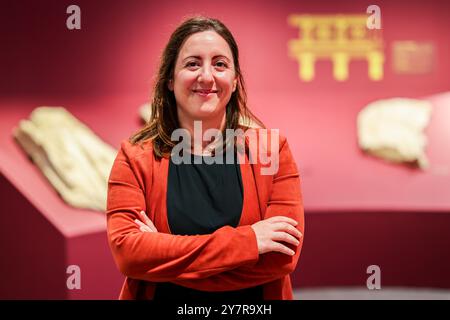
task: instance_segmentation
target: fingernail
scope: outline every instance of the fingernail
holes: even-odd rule
[[[290,253],[291,256],[295,254],[294,250],[293,252],[292,250]]]

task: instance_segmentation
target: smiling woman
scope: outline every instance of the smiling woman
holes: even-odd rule
[[[239,118],[249,119],[263,128],[263,124],[247,109],[245,88],[239,64],[238,47],[229,30],[219,20],[201,17],[197,17],[185,21],[174,31],[163,53],[152,101],[152,113],[150,121],[127,141],[123,142],[110,174],[108,188],[107,218],[109,244],[118,267],[127,278],[120,294],[121,299],[167,299],[231,301],[274,299],[293,299],[289,274],[295,269],[301,251],[304,226],[303,206],[300,188],[300,178],[286,139],[277,135],[276,149],[269,142],[274,136],[261,139],[259,134],[254,135],[255,141],[245,140],[245,146],[241,149],[222,143],[223,157],[232,154],[234,159],[243,159],[243,161],[216,163],[209,161],[205,151],[218,142],[192,139],[187,153],[194,161],[179,163],[173,162],[175,142],[171,138],[175,130],[185,130],[194,138],[194,124],[200,121],[202,130],[215,129],[223,132],[230,129],[246,131],[251,128],[240,123]],[[255,144],[266,151],[266,155],[277,154],[277,171],[265,175],[251,146]]]
[[[226,41],[220,35],[213,31],[204,31],[192,35],[186,41],[181,49],[175,66],[174,79],[169,81],[169,88],[174,91],[177,104],[178,117],[181,126],[193,131],[192,128],[193,120],[203,120],[203,124],[208,128],[224,127],[225,123],[225,110],[232,93],[236,90],[237,80],[231,50]]]

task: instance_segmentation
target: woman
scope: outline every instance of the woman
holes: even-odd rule
[[[239,65],[237,45],[229,30],[218,20],[200,17],[185,20],[174,32],[163,53],[152,101],[152,116],[147,125],[122,144],[110,174],[108,189],[107,218],[108,239],[116,265],[126,277],[119,299],[162,299],[235,300],[292,299],[292,289],[289,275],[295,268],[301,251],[304,223],[299,174],[285,138],[270,133],[262,139],[264,129],[257,129],[247,136],[251,129],[249,123],[261,127],[261,122],[247,109],[244,83]],[[227,130],[242,130],[245,134],[239,145],[236,136],[231,139],[194,139],[199,122],[203,133],[210,129],[223,134]],[[173,152],[179,144],[172,138],[180,130],[187,134],[188,141],[181,153],[193,162],[174,161],[180,154]],[[276,155],[276,172],[264,173],[265,162],[256,160]],[[206,164],[207,160],[224,158],[230,154],[240,161]],[[247,119],[240,125],[240,119]]]

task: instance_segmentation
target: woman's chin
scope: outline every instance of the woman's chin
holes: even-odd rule
[[[197,118],[203,119],[216,116],[219,115],[221,110],[215,106],[203,106],[199,108],[195,114]]]

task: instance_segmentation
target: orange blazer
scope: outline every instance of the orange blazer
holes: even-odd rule
[[[170,282],[197,290],[212,291],[237,290],[263,284],[264,300],[293,299],[290,275],[296,268],[303,242],[302,236],[299,246],[287,245],[296,252],[294,256],[273,252],[262,254],[258,253],[256,237],[251,225],[256,222],[273,216],[282,215],[292,218],[299,222],[296,228],[304,234],[304,215],[299,174],[286,139],[280,135],[279,140],[279,169],[274,175],[261,175],[261,169],[264,165],[259,162],[254,165],[248,161],[252,151],[240,153],[240,159],[246,158],[240,164],[243,187],[243,207],[239,224],[236,228],[225,226],[210,234],[189,236],[171,234],[167,217],[166,198],[169,158],[156,159],[153,154],[151,140],[135,146],[124,140],[112,168],[108,183],[107,216],[107,235],[112,254],[119,269],[126,277],[118,299],[152,299],[157,282]],[[141,210],[145,211],[159,232],[141,232],[134,221]]]

